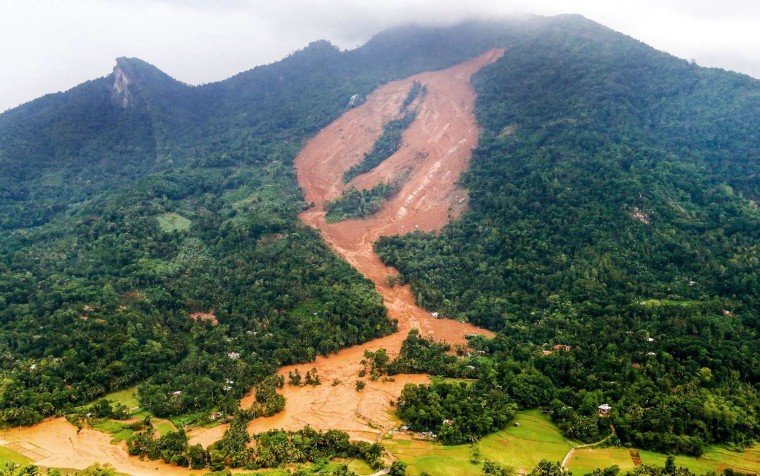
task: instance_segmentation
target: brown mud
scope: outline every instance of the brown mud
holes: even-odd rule
[[[137,476],[150,475],[186,475],[191,472],[187,469],[165,464],[159,461],[142,461],[135,457],[129,457],[125,445],[115,445],[110,443],[112,436],[96,430],[85,428],[78,433],[76,428],[61,417],[49,420],[33,426],[0,431],[0,445],[28,457],[33,464],[46,467],[82,469],[95,463],[108,463],[119,472]]]

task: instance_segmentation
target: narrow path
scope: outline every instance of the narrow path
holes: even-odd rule
[[[602,444],[616,434],[614,426],[610,424],[611,433],[601,440],[593,443],[585,444],[576,446],[571,449],[566,455],[561,464],[562,468],[566,468],[567,463],[577,449],[589,448],[597,446]]]

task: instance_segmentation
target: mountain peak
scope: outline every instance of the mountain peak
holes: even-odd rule
[[[137,58],[120,57],[116,59],[116,65],[113,70],[112,76],[113,80],[111,87],[111,98],[115,103],[124,108],[134,107],[138,91],[148,88],[154,89],[155,88],[162,89],[176,85],[182,84],[151,64]]]
[[[133,106],[133,98],[130,90],[131,78],[129,64],[129,60],[126,58],[117,58],[117,63],[113,70],[113,83],[111,86],[111,97],[114,102],[125,108]]]

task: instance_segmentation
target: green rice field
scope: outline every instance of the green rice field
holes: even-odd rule
[[[472,476],[481,474],[482,463],[486,458],[505,466],[511,466],[525,475],[542,459],[560,462],[571,449],[580,443],[567,440],[550,420],[537,409],[518,413],[513,426],[490,435],[471,445],[445,446],[437,442],[409,439],[409,435],[393,434],[382,442],[396,458],[408,464],[407,472],[411,476],[415,476],[424,472],[432,476]],[[760,445],[739,452],[716,446],[709,447],[701,457],[676,456],[675,465],[685,467],[697,475],[712,472],[721,473],[726,467],[739,472],[760,474]],[[633,470],[635,466],[630,449],[618,447],[583,448],[576,450],[567,463],[567,468],[575,475],[589,474],[595,469],[618,465],[622,473]],[[664,466],[667,456],[660,453],[634,449],[643,464]]]
[[[710,472],[720,473],[725,469],[729,468],[739,472],[748,473],[760,473],[760,445],[747,449],[742,452],[732,451],[722,447],[713,446],[707,448],[706,452],[700,457],[676,456],[675,461],[676,465],[684,467],[696,474],[704,474]],[[635,467],[631,455],[631,450],[624,448],[614,448],[594,448],[577,450],[567,463],[567,467],[576,475],[581,475],[589,473],[595,469],[618,465],[622,472],[630,471]],[[639,450],[638,452],[642,463],[659,466],[664,466],[667,456],[662,454],[649,451]]]
[[[12,464],[25,465],[31,462],[31,460],[25,456],[3,446],[0,446],[0,468],[8,464]]]
[[[383,444],[400,460],[408,464],[407,473],[413,476],[424,472],[430,475],[462,476],[480,474],[483,460],[488,459],[504,465],[512,466],[521,471],[528,472],[542,459],[561,461],[574,444],[564,438],[556,427],[538,409],[519,413],[514,422],[519,426],[511,426],[506,429],[488,436],[473,445],[445,446],[437,442],[403,439],[384,440]]]

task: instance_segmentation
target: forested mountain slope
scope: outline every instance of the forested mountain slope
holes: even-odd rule
[[[423,307],[500,331],[500,337],[484,346],[497,370],[493,383],[506,387],[525,406],[553,404],[557,419],[571,435],[590,440],[604,434],[604,419],[595,419],[596,405],[610,402],[615,410],[613,421],[623,442],[666,450],[699,453],[704,443],[720,441],[746,442],[760,435],[760,336],[760,209],[760,81],[740,74],[701,68],[581,19],[567,20],[509,45],[502,60],[482,71],[475,79],[481,140],[464,183],[470,191],[470,212],[438,235],[416,234],[379,240],[377,250],[386,263],[398,267]]]
[[[380,35],[364,49],[343,53],[326,42],[316,42],[276,64],[258,67],[222,82],[196,87],[179,83],[149,64],[135,58],[119,58],[112,74],[86,83],[66,92],[46,96],[0,115],[0,230],[0,374],[0,419],[7,424],[27,424],[87,402],[108,391],[141,382],[141,402],[159,416],[216,408],[234,409],[237,398],[279,365],[310,360],[315,356],[389,333],[393,328],[372,285],[327,250],[316,233],[299,224],[296,215],[304,206],[291,163],[304,140],[345,111],[353,94],[365,95],[384,81],[414,72],[449,65],[485,50],[497,30],[473,36],[463,45],[455,34],[446,42],[459,47],[431,58],[427,46],[446,37],[445,31],[415,28],[407,31],[400,49],[395,34]]]
[[[184,85],[138,59],[119,59],[114,73],[60,94],[47,96],[0,115],[0,408],[4,424],[28,424],[88,402],[108,391],[139,383],[141,403],[157,415],[204,414],[212,407],[233,411],[241,395],[281,365],[298,362],[392,332],[380,299],[371,284],[330,252],[318,235],[295,218],[306,206],[294,178],[293,159],[305,140],[346,111],[354,94],[360,99],[385,81],[454,64],[495,47],[505,47],[504,57],[475,76],[481,139],[463,183],[470,192],[470,212],[441,232],[380,240],[376,249],[387,263],[397,267],[425,308],[496,330],[498,338],[471,342],[483,355],[472,363],[486,389],[499,387],[523,408],[549,404],[568,435],[588,441],[606,433],[608,420],[595,417],[597,404],[612,403],[612,419],[623,443],[695,453],[711,441],[744,443],[760,436],[760,366],[759,197],[760,89],[758,79],[705,68],[672,57],[577,16],[463,23],[447,28],[406,27],[383,32],[357,50],[345,52],[319,41],[275,64],[258,67],[221,82],[195,87]]]

